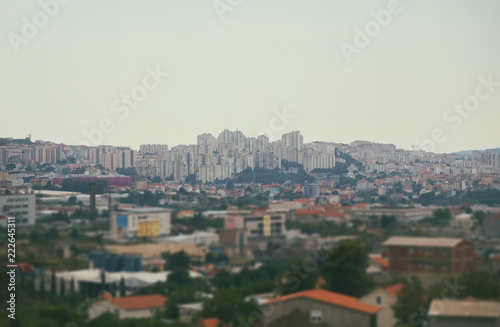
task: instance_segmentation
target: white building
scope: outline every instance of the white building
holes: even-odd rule
[[[396,285],[381,287],[376,289],[370,293],[360,298],[360,302],[381,307],[382,309],[377,316],[377,326],[383,327],[388,326],[394,326],[397,321],[392,309],[392,305],[397,302],[397,294],[402,288],[402,284],[396,284]]]
[[[112,214],[110,228],[110,238],[117,240],[124,239],[141,238],[145,237],[152,238],[169,235],[171,231],[171,210],[162,208],[147,207],[145,208],[136,208],[125,211],[115,212]]]
[[[7,217],[15,217],[16,227],[31,226],[35,226],[35,215],[36,205],[35,194],[27,194],[25,195],[6,195],[0,196],[0,226],[6,225]]]

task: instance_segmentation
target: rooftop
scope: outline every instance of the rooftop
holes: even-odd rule
[[[403,288],[403,284],[402,283],[398,283],[400,284],[397,284],[389,286],[384,286],[383,289],[388,293],[394,296],[395,297],[397,297],[398,292]]]
[[[135,296],[131,297],[113,298],[108,298],[107,301],[123,309],[128,310],[133,310],[149,308],[163,307],[168,299],[161,295],[155,294],[153,295]]]
[[[428,247],[454,247],[460,243],[463,240],[459,238],[444,238],[440,237],[436,238],[428,237],[391,237],[382,244],[385,246],[405,246]]]
[[[273,303],[281,302],[302,297],[318,301],[327,303],[357,311],[372,314],[379,312],[382,309],[379,307],[359,302],[357,298],[352,297],[324,290],[317,289],[294,293],[273,299],[266,302],[261,305]]]
[[[489,317],[496,318],[500,317],[500,302],[467,300],[453,301],[433,300],[430,307],[429,315],[434,316],[463,317]]]

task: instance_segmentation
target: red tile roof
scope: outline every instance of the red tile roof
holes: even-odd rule
[[[307,198],[300,198],[298,199],[294,199],[292,202],[306,203],[311,202],[313,201]]]
[[[128,297],[116,298],[111,298],[107,299],[107,301],[123,309],[128,310],[132,310],[150,308],[163,307],[168,298],[158,294],[154,295],[149,295]]]
[[[389,286],[387,286],[383,287],[384,290],[390,294],[396,297],[397,297],[398,292],[403,288],[403,284],[401,283],[393,285]]]
[[[357,298],[352,297],[324,290],[318,289],[311,290],[301,292],[294,293],[270,300],[262,304],[264,305],[279,302],[302,297],[307,298],[318,301],[327,303],[357,311],[372,314],[379,312],[382,309],[379,307],[359,302]]]
[[[384,258],[378,257],[370,257],[370,260],[374,262],[375,263],[379,264],[382,268],[387,268],[388,266],[388,260]]]
[[[217,326],[219,323],[219,319],[217,318],[199,318],[198,322],[203,326],[206,327],[217,327]]]

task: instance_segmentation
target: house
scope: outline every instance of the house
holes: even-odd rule
[[[356,298],[320,289],[314,289],[301,292],[293,293],[270,300],[261,304],[263,311],[269,313],[265,318],[265,327],[272,327],[285,326],[292,327],[321,326],[364,327],[368,327],[373,326],[377,319],[377,314],[381,309],[380,307],[359,302]]]
[[[472,245],[468,242],[460,238],[428,237],[391,237],[382,244],[387,250],[387,254],[388,266],[387,271],[389,279],[404,278],[409,279],[413,276],[420,278],[424,286],[428,286],[432,284],[440,281],[444,278],[457,277],[467,273],[473,272],[475,256]]]
[[[178,304],[177,307],[179,310],[179,320],[182,322],[191,322],[195,316],[196,316],[202,311],[203,307],[203,303],[202,302],[198,302],[196,303]]]
[[[195,327],[218,327],[220,322],[221,321],[217,318],[200,318],[192,325]]]
[[[387,274],[388,262],[386,258],[382,257],[382,255],[380,254],[370,254],[369,256],[369,260],[370,264],[366,270],[368,274],[372,276],[375,280],[378,283],[382,283],[386,282],[387,278]]]
[[[88,314],[89,312],[89,319],[93,319],[104,313],[108,312],[116,314],[120,319],[129,318],[144,318],[153,317],[155,313],[163,309],[167,300],[167,298],[159,294],[127,297],[115,298],[108,294],[103,296],[103,300],[95,303],[89,307]]]
[[[378,313],[377,327],[390,327],[394,326],[397,321],[395,317],[392,309],[392,305],[397,301],[397,294],[402,288],[404,284],[400,283],[394,285],[381,287],[364,296],[360,298],[360,302],[372,305],[379,306],[383,309]]]
[[[429,318],[428,327],[447,327],[451,326],[456,327],[495,327],[500,326],[500,303],[491,301],[463,300],[448,301],[444,300],[432,300],[428,314]]]

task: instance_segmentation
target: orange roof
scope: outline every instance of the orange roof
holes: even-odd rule
[[[382,309],[379,307],[359,302],[357,298],[352,297],[324,290],[318,289],[314,289],[301,292],[294,293],[273,299],[268,301],[262,304],[264,305],[272,303],[280,302],[293,299],[303,297],[318,301],[327,303],[365,313],[372,314],[379,312]]]
[[[375,263],[379,264],[381,267],[386,268],[388,267],[388,260],[384,258],[380,257],[370,257],[370,260],[374,262]]]
[[[217,318],[206,318],[208,319],[203,318],[199,318],[198,322],[203,326],[206,327],[217,327],[217,326],[219,323],[219,319]]]
[[[127,310],[144,309],[144,308],[163,307],[168,298],[158,294],[153,295],[149,295],[128,297],[116,298],[110,298],[106,300],[111,303],[123,309]]]
[[[393,285],[389,286],[387,286],[383,287],[384,290],[390,294],[396,297],[397,297],[398,292],[403,288],[403,284],[401,283]]]

